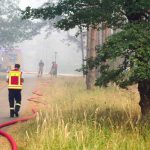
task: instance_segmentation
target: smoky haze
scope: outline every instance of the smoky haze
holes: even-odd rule
[[[23,50],[22,51],[23,57],[23,70],[26,71],[37,71],[38,69],[38,64],[41,58],[43,60],[45,64],[44,69],[47,74],[50,70],[51,64],[55,59],[55,52],[57,52],[57,53],[58,73],[69,74],[75,74],[79,73],[74,70],[81,68],[81,52],[78,47],[75,43],[69,43],[69,47],[66,41],[63,40],[67,38],[67,33],[63,31],[61,31],[57,32],[56,30],[51,32],[51,33],[47,39],[46,37],[46,33],[44,29],[42,32],[31,40],[29,40],[25,41],[20,44],[19,45],[19,49]],[[23,9],[27,7],[28,6],[34,7],[38,7],[47,1],[41,0],[20,0],[19,6]]]

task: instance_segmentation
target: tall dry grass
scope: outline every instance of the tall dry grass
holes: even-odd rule
[[[48,105],[38,113],[36,120],[29,122],[24,125],[20,125],[19,131],[16,135],[14,132],[15,137],[19,143],[19,150],[111,150],[150,150],[150,133],[149,135],[150,128],[148,123],[141,123],[139,119],[140,117],[140,110],[138,104],[139,99],[138,94],[133,92],[129,91],[122,90],[117,87],[100,88],[90,91],[85,90],[85,88],[82,79],[76,78],[60,78],[53,81],[49,81],[49,86],[44,89],[43,90],[45,96],[41,100],[48,103]],[[44,80],[42,81],[44,84],[48,81]]]

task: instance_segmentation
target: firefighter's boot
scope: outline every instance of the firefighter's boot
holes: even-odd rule
[[[10,112],[10,117],[13,118],[14,116],[14,109],[11,109]]]
[[[20,109],[20,104],[16,104],[14,113],[16,117],[19,117],[19,113],[18,113]]]

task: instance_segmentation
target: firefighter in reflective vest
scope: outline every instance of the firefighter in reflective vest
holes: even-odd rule
[[[21,104],[21,96],[22,84],[24,81],[24,79],[22,77],[22,72],[18,69],[20,69],[20,65],[19,64],[15,64],[15,66],[14,70],[9,71],[8,74],[7,80],[8,84],[8,95],[9,99],[10,113],[10,117],[15,117],[13,116],[19,117],[19,112]]]

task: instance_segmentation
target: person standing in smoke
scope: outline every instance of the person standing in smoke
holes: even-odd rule
[[[41,60],[40,59],[39,66],[38,77],[42,77],[44,68],[44,62]]]
[[[56,77],[57,77],[57,67],[58,69],[56,62],[52,62],[52,66],[50,71],[50,75]]]

